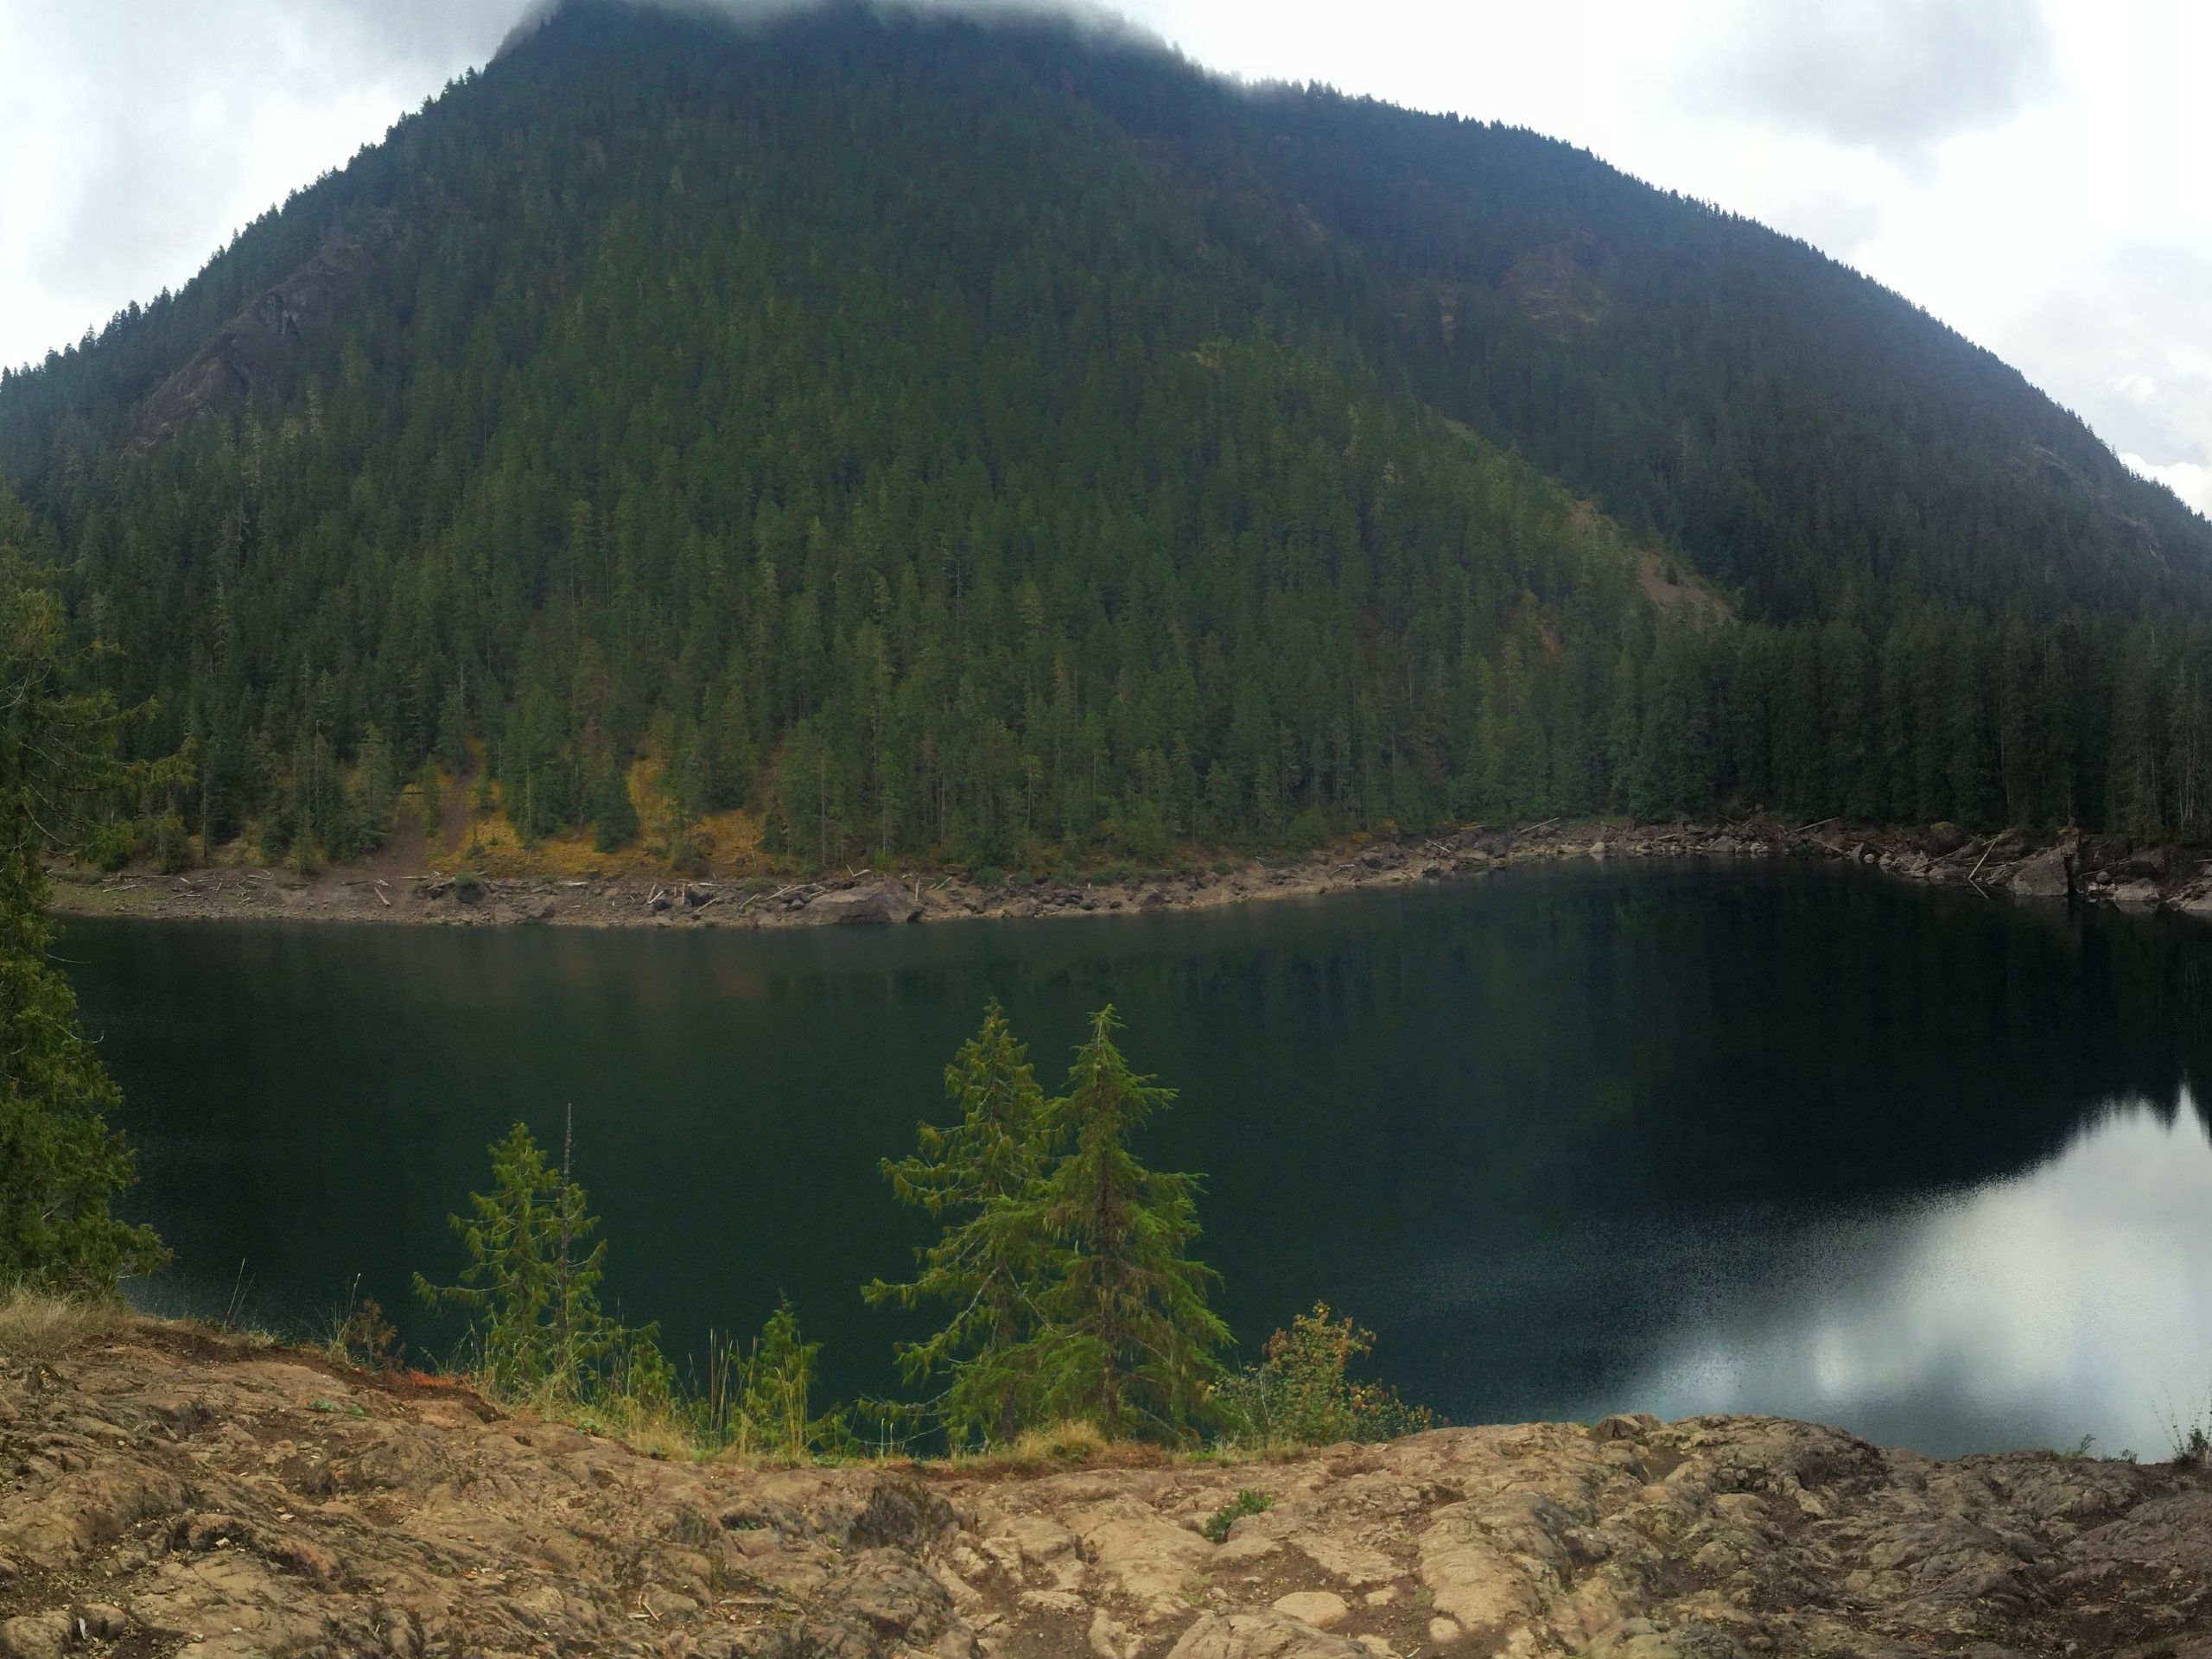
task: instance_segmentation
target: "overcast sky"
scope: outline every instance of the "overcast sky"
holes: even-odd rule
[[[1115,7],[1210,66],[1252,78],[1314,79],[1414,106],[1504,119],[1576,142],[1645,180],[1718,202],[1797,235],[1888,283],[2024,369],[2138,466],[2212,512],[2212,7],[2193,0],[1125,0]],[[358,149],[464,67],[486,60],[529,0],[0,0],[0,361],[22,364],[78,335],[128,302],[184,282],[238,226]]]

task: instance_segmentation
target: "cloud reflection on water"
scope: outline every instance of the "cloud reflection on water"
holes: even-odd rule
[[[2058,1155],[2025,1174],[1973,1190],[1810,1222],[1753,1287],[1726,1274],[1718,1297],[1695,1293],[1646,1363],[1606,1395],[1669,1418],[1706,1411],[1761,1411],[1839,1423],[1872,1440],[1942,1453],[2004,1444],[2070,1446],[2089,1433],[2103,1452],[2165,1456],[2168,1416],[2198,1411],[2212,1382],[2212,1142],[2187,1095],[2171,1119],[2141,1101],[2115,1104],[2097,1116]]]

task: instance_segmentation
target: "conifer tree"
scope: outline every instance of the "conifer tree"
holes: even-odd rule
[[[753,1343],[741,1365],[733,1421],[734,1444],[741,1455],[757,1454],[794,1465],[804,1463],[823,1441],[836,1438],[845,1431],[842,1412],[818,1420],[810,1415],[811,1391],[817,1376],[821,1344],[803,1339],[795,1312],[787,1298],[781,1300]]]
[[[946,1325],[924,1341],[901,1346],[898,1361],[909,1381],[944,1374],[949,1382],[931,1408],[957,1443],[971,1434],[1003,1443],[1012,1439],[1033,1402],[1038,1378],[1023,1340],[1039,1328],[1034,1300],[1047,1242],[1035,1202],[1050,1150],[1042,1089],[997,1000],[988,1001],[981,1029],[963,1044],[944,1073],[945,1094],[961,1115],[950,1128],[921,1124],[917,1153],[880,1166],[897,1198],[947,1222],[940,1241],[917,1251],[918,1272],[907,1284],[872,1281],[862,1293],[872,1304],[946,1302],[955,1310]]]
[[[1110,1435],[1145,1433],[1169,1437],[1185,1434],[1206,1409],[1206,1395],[1222,1370],[1216,1356],[1231,1337],[1206,1298],[1215,1273],[1187,1255],[1199,1231],[1196,1216],[1197,1175],[1153,1172],[1135,1160],[1129,1143],[1149,1119],[1173,1102],[1174,1092],[1132,1071],[1113,1039],[1121,1025],[1110,1004],[1092,1016],[1089,1037],[1077,1049],[1065,1094],[1046,1107],[1046,1129],[1067,1147],[1018,1217],[1045,1228],[1054,1247],[1037,1296],[1043,1327],[1009,1357],[1010,1364],[1034,1369],[1043,1411],[1064,1420],[1089,1419]]]
[[[441,774],[435,757],[425,756],[416,779],[417,808],[421,829],[427,851],[435,852],[442,837],[443,810]]]
[[[610,757],[602,765],[593,802],[595,845],[600,851],[610,851],[628,842],[638,834],[639,822],[622,768]]]
[[[372,849],[382,844],[390,834],[397,803],[398,779],[392,747],[377,726],[370,725],[360,740],[354,773],[349,788],[353,830],[360,849]]]
[[[133,1154],[107,1121],[119,1093],[78,1027],[73,990],[46,955],[53,936],[43,860],[61,848],[85,802],[113,780],[114,721],[105,698],[65,693],[60,605],[49,588],[33,576],[17,544],[21,518],[10,499],[0,493],[0,1285],[22,1284],[60,1294],[112,1295],[118,1276],[153,1272],[168,1256],[151,1230],[113,1217],[109,1204],[133,1179]]]
[[[491,1148],[493,1192],[470,1194],[471,1216],[448,1217],[469,1258],[456,1284],[439,1287],[416,1274],[416,1294],[432,1307],[458,1307],[471,1314],[486,1378],[495,1389],[517,1395],[546,1388],[566,1398],[581,1393],[599,1362],[633,1338],[651,1339],[651,1330],[628,1331],[601,1311],[596,1291],[603,1275],[607,1241],[589,1242],[599,1220],[588,1212],[585,1192],[571,1177],[572,1135],[564,1138],[560,1165],[551,1165],[526,1126],[518,1122]]]

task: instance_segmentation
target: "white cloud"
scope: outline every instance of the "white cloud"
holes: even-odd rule
[[[2202,513],[2212,517],[2212,467],[2188,461],[2162,465],[2155,464],[2131,452],[2121,452],[2120,460],[2136,473],[2166,485],[2179,498]]]
[[[22,363],[73,338],[130,302],[183,282],[238,228],[383,134],[394,119],[492,49],[515,7],[509,0],[233,0],[182,7],[124,0],[0,0],[0,362]]]
[[[2037,0],[1853,0],[1850,5],[1777,5],[1767,0],[1745,0],[1707,21],[1688,85],[1696,95],[1770,125],[1876,152],[1915,172],[1932,165],[1935,145],[1959,133],[2000,124],[2054,90],[2058,79],[2055,41]]]

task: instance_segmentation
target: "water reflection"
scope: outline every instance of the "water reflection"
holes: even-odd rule
[[[1947,1195],[1815,1220],[1783,1237],[1763,1229],[1757,1248],[1772,1262],[1756,1283],[1692,1300],[1648,1361],[1613,1392],[1667,1416],[1710,1410],[1754,1410],[1848,1424],[1861,1435],[1942,1453],[1995,1446],[2070,1445],[2093,1433],[2105,1452],[2166,1455],[2169,1423],[2202,1409],[2212,1372],[2212,1143],[2187,1099],[2178,1113],[2137,1103],[2101,1111],[2057,1156],[2025,1175]]]

